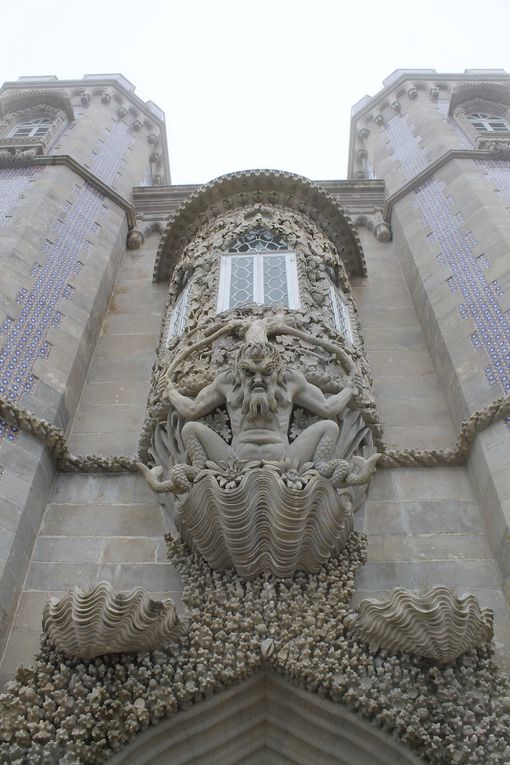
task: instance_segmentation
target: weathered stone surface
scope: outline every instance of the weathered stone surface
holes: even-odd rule
[[[458,596],[449,588],[437,586],[418,596],[403,588],[396,588],[385,602],[374,599],[363,600],[359,606],[359,612],[348,617],[346,625],[365,641],[394,653],[399,651],[418,655],[443,664],[450,663],[464,653],[493,638],[493,612],[489,609],[481,609],[475,597],[470,594]]]
[[[83,591],[75,587],[60,599],[52,598],[45,608],[43,616],[43,629],[52,644],[66,655],[86,659],[109,653],[136,652],[153,650],[179,637],[181,630],[174,603],[170,598],[164,601],[152,601],[145,590],[138,588],[129,592],[115,592],[107,582],[101,582],[91,590]]]

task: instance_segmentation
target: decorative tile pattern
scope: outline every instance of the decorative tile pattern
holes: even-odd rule
[[[97,153],[90,167],[91,172],[106,184],[112,184],[119,171],[120,165],[127,149],[134,144],[135,139],[126,123],[120,121],[112,124],[112,128],[108,132],[108,136],[104,142],[99,141],[96,149]]]
[[[37,167],[21,167],[17,168],[6,168],[0,169],[0,186],[1,190],[0,199],[0,226],[8,219],[10,211],[17,206],[29,184],[33,181],[35,176],[41,169]]]
[[[477,257],[477,262],[480,268],[484,270],[488,269],[489,268],[489,264],[484,254],[482,254]]]
[[[486,174],[492,183],[496,186],[496,190],[503,199],[510,200],[510,162],[507,160],[478,160],[476,164],[484,168]]]
[[[72,299],[73,289],[68,280],[83,267],[83,256],[90,245],[89,237],[100,230],[95,220],[104,213],[103,196],[87,184],[76,187],[76,199],[65,204],[58,219],[53,224],[51,238],[44,241],[41,247],[41,262],[34,263],[31,274],[34,281],[31,288],[20,288],[15,300],[21,307],[16,319],[5,317],[0,332],[7,337],[0,351],[0,396],[14,402],[18,402],[23,393],[34,389],[36,378],[32,371],[37,358],[48,358],[52,345],[47,339],[48,331],[62,322],[63,314],[55,308],[63,298]],[[125,123],[117,123],[108,134],[105,142],[98,142],[98,149],[90,169],[106,183],[111,183],[116,175],[124,154],[133,139]],[[2,175],[0,211],[8,211],[18,200],[35,173],[35,168],[18,168],[14,170],[1,171]],[[0,421],[0,440],[15,440],[17,430],[4,421]]]
[[[424,225],[433,232],[432,239],[440,249],[442,262],[449,267],[452,274],[447,280],[450,290],[459,292],[463,302],[458,307],[460,318],[464,320],[469,317],[473,322],[476,330],[471,336],[473,346],[486,352],[491,364],[483,369],[489,386],[499,384],[505,393],[510,391],[510,317],[502,311],[497,299],[503,292],[501,285],[495,280],[489,284],[484,275],[488,264],[484,255],[475,255],[473,250],[476,240],[471,231],[466,234],[461,230],[463,220],[452,209],[440,183],[430,179],[415,190],[416,199],[423,216]],[[410,178],[422,169],[426,161],[407,119],[395,115],[387,125],[387,133],[394,155],[400,162],[406,177]],[[493,182],[497,184],[502,194],[510,198],[510,163],[502,161],[483,161]]]
[[[427,161],[420,147],[406,115],[392,117],[386,124],[386,132],[389,142],[391,148],[395,157],[399,160],[402,170],[406,178],[410,178],[423,170],[427,167]]]

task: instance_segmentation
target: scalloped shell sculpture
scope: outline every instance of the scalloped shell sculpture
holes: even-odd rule
[[[303,489],[289,488],[275,472],[262,468],[255,468],[246,473],[239,485],[234,488],[222,489],[212,475],[206,475],[194,484],[183,503],[177,510],[176,525],[184,541],[192,548],[198,550],[213,569],[234,568],[241,577],[249,579],[268,571],[280,577],[290,577],[299,569],[315,574],[335,551],[342,551],[352,530],[352,514],[349,503],[343,503],[328,479],[315,475]]]
[[[488,608],[481,609],[475,596],[471,594],[457,595],[447,586],[436,586],[420,596],[402,588],[395,588],[388,600],[364,599],[359,606],[359,612],[348,617],[347,625],[360,638],[392,653],[401,651],[430,659],[441,664],[452,662],[462,654],[486,641],[491,641],[493,634],[493,611]]]
[[[100,655],[112,653],[148,651],[156,648],[173,639],[178,639],[183,624],[178,620],[175,605],[172,600],[154,601],[144,589],[136,588],[129,592],[115,592],[108,582],[102,581],[88,592],[76,587],[67,592],[60,600],[53,598],[44,609],[42,629],[55,646],[70,656],[87,659]]]

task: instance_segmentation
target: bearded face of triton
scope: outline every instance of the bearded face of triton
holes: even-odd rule
[[[238,353],[234,369],[235,386],[241,388],[234,403],[241,407],[243,413],[247,414],[249,420],[253,421],[259,416],[267,420],[271,420],[272,416],[278,409],[278,402],[282,399],[278,389],[281,379],[282,363],[276,348],[269,343],[249,343],[242,346]]]

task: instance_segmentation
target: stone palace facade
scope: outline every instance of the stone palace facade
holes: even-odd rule
[[[510,692],[504,676],[510,662],[510,75],[500,70],[469,70],[456,76],[428,70],[396,70],[375,97],[365,97],[352,110],[348,180],[314,181],[280,170],[242,170],[201,186],[171,185],[164,116],[154,102],[142,102],[122,75],[90,75],[68,82],[52,77],[21,78],[0,88],[0,680],[0,761],[48,763],[298,764],[443,763],[502,764],[510,760]]]

